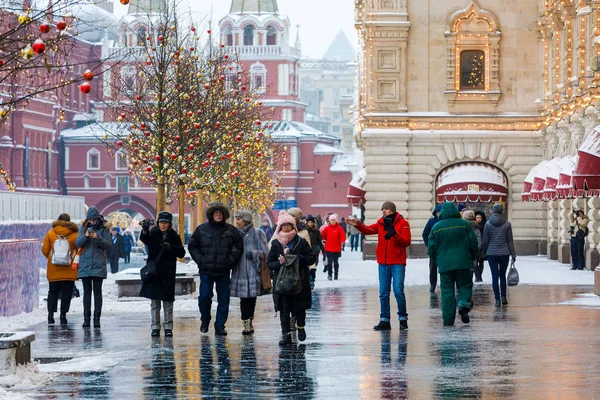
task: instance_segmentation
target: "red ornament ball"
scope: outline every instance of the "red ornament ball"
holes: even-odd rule
[[[144,134],[146,137],[150,137],[151,133],[149,131],[145,131],[147,132],[144,132]]]
[[[117,141],[116,143],[117,147],[122,147],[123,143],[122,141]]]
[[[38,40],[35,40],[32,46],[33,50],[36,54],[42,54],[46,49],[46,44],[40,39],[36,39]]]
[[[120,3],[123,5],[128,5],[130,1],[131,0],[120,0]]]
[[[50,31],[50,27],[49,25],[44,23],[40,25],[40,29],[41,33],[48,33]]]
[[[209,28],[207,31],[208,34],[211,34],[211,30]]]
[[[91,90],[91,85],[87,82],[83,82],[79,87],[80,91],[85,94],[89,93]]]
[[[138,139],[134,139],[133,142],[134,145],[138,145],[139,144],[139,140]]]
[[[62,31],[67,28],[67,23],[64,21],[60,21],[56,23],[57,30]]]
[[[262,155],[261,151],[260,153],[259,151],[256,155],[257,157],[261,157]]]
[[[178,157],[174,154],[171,154],[170,157],[171,160],[174,160]]]
[[[156,155],[155,158],[156,161],[160,161],[161,159],[160,155]]]
[[[145,168],[146,172],[151,172],[152,171],[152,167],[148,166]]]
[[[194,145],[190,144],[189,146],[189,150],[193,150],[194,149]]]
[[[88,69],[83,73],[83,78],[87,81],[91,81],[94,77],[94,75],[92,71]]]
[[[183,168],[181,171],[182,174],[186,174],[187,173],[187,169]]]
[[[229,57],[228,53],[227,55],[226,53],[223,57],[224,59],[228,59]]]

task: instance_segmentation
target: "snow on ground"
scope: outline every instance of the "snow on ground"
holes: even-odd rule
[[[576,306],[596,308],[600,308],[600,296],[598,296],[593,293],[582,293],[584,294],[579,294],[576,298],[558,303],[560,305],[571,305]]]
[[[13,392],[8,392],[2,388],[18,389],[21,392],[29,390],[34,391],[36,387],[47,384],[51,381],[51,375],[40,371],[35,363],[31,363],[24,365],[18,365],[14,374],[4,376],[0,376],[0,399],[31,399],[28,394],[17,394]],[[35,396],[32,393],[31,396]]]
[[[108,371],[120,362],[135,356],[135,351],[126,352],[122,351],[111,351],[110,353],[106,352],[98,353],[86,353],[85,356],[79,357],[75,357],[66,361],[43,364],[39,364],[38,367],[39,371],[49,373],[83,372],[89,372]]]

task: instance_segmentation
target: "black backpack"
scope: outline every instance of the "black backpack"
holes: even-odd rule
[[[275,286],[275,291],[277,294],[288,295],[298,295],[302,290],[302,282],[300,272],[299,260],[297,256],[289,254],[285,256],[286,258],[286,263],[282,265],[277,276],[277,280]]]

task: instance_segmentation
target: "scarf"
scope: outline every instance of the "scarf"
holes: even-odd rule
[[[289,231],[291,232],[286,233],[280,230],[277,233],[277,240],[284,246],[285,246],[294,238],[296,234],[296,230]]]

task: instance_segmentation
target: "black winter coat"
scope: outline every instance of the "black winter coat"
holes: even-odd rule
[[[302,291],[297,295],[290,296],[286,295],[292,310],[296,304],[299,308],[306,310],[311,308],[311,291],[309,279],[309,266],[315,263],[315,256],[310,245],[302,238],[296,235],[294,239],[289,242],[287,246],[290,248],[290,254],[294,254],[298,257],[300,269],[300,274],[302,281]],[[267,260],[267,266],[273,273],[273,299],[275,307],[275,311],[281,311],[281,300],[283,295],[277,294],[275,289],[277,278],[281,265],[278,259],[280,255],[284,255],[284,246],[277,240],[272,240],[271,247]]]
[[[208,222],[204,223],[197,227],[192,236],[188,245],[188,250],[192,258],[198,266],[199,273],[213,276],[228,275],[233,268],[237,265],[244,251],[243,238],[236,227],[225,222],[217,223],[211,220]]]
[[[142,284],[140,296],[151,299],[167,301],[174,301],[175,297],[176,268],[177,258],[185,257],[185,250],[183,246],[179,235],[172,229],[168,229],[165,242],[168,242],[171,246],[170,251],[164,250],[157,264],[157,276],[150,282]],[[140,240],[148,246],[148,261],[154,261],[158,258],[159,254],[162,249],[163,235],[159,228],[155,226],[149,231],[141,231]]]
[[[111,234],[111,246],[107,252],[108,257],[111,259],[124,257],[125,253],[125,246],[124,239],[120,234],[116,234],[116,242],[113,242],[113,237]]]

